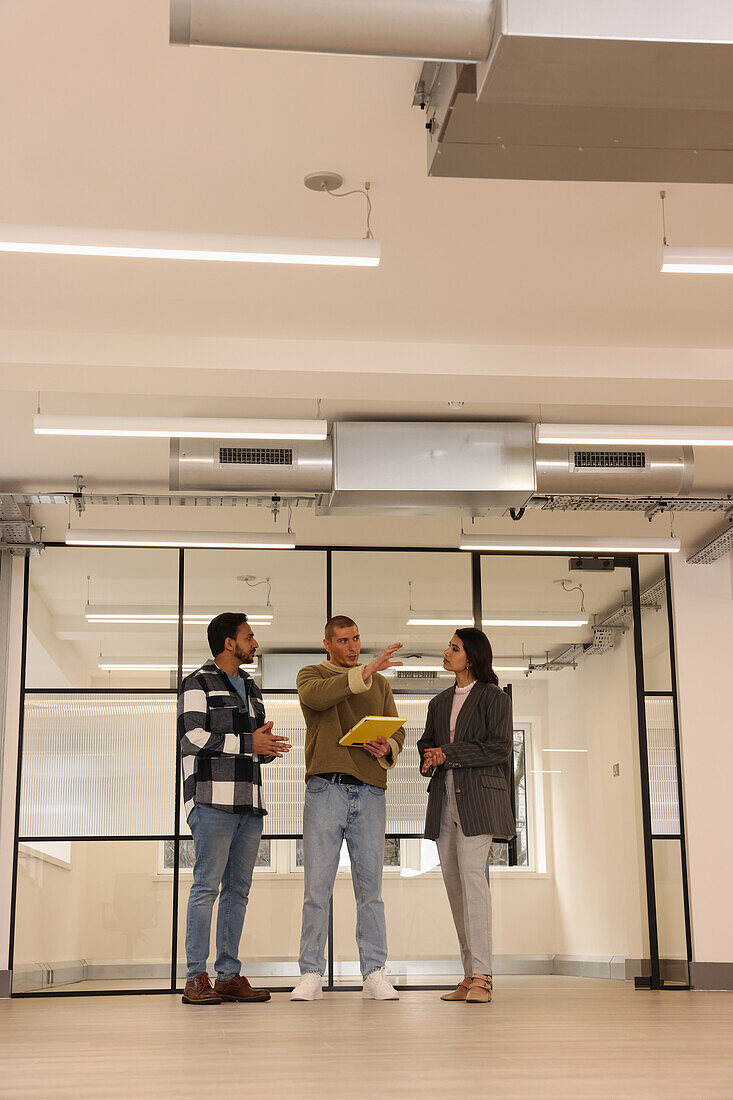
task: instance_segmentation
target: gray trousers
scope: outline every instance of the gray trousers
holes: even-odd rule
[[[441,869],[460,945],[462,965],[466,976],[474,974],[492,974],[492,929],[491,898],[487,870],[487,863],[492,839],[491,835],[465,836],[461,827],[456,802],[453,770],[446,768],[440,832],[437,842]]]

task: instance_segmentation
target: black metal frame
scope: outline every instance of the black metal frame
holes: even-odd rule
[[[671,989],[690,988],[676,984],[665,984],[660,976],[652,839],[680,840],[688,963],[688,975],[692,952],[688,878],[682,791],[676,668],[668,554],[664,555],[667,595],[672,691],[648,693],[655,695],[669,695],[673,697],[680,820],[680,837],[652,836],[651,825],[644,675],[638,555],[614,555],[615,566],[629,568],[631,573],[633,625],[645,862],[651,977],[636,979],[637,988]],[[56,996],[63,997],[145,995],[177,992],[178,921],[181,789],[180,747],[176,738],[176,775],[174,832],[170,835],[41,837],[24,838],[19,835],[24,711],[23,701],[26,695],[45,693],[44,689],[25,689],[29,582],[29,558],[25,559],[24,577],[21,694],[18,748],[9,962],[13,970],[19,843],[36,841],[91,841],[174,840],[174,852],[170,984],[168,988],[142,988],[131,990],[81,991],[58,991],[11,993],[13,997]],[[466,551],[448,547],[390,547],[300,545],[296,550],[326,552],[326,618],[332,615],[333,552],[408,553],[440,553],[465,555]],[[481,561],[482,557],[534,557],[535,551],[471,551],[471,588],[474,623],[480,629],[482,612]],[[178,684],[182,679],[185,550],[178,551],[178,627],[177,646]],[[335,985],[334,978],[333,934],[333,896],[329,914],[327,989],[340,991],[359,990],[360,986]],[[56,694],[150,694],[150,689],[69,689],[53,689]],[[406,990],[440,990],[448,987],[437,985],[405,985],[398,988]],[[509,865],[516,864],[516,841],[509,845]],[[398,839],[414,839],[421,834],[385,834]],[[177,694],[177,688],[154,689],[155,694]],[[299,839],[295,835],[267,837],[263,833],[263,839]],[[271,992],[290,992],[292,986],[278,986]],[[65,543],[49,542],[46,547],[61,547]],[[567,557],[566,552],[555,552],[548,556]],[[402,695],[423,694],[415,691],[403,691]],[[282,689],[274,694],[296,694]]]

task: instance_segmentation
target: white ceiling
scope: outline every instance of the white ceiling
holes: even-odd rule
[[[656,266],[661,227],[657,186],[434,179],[427,178],[424,115],[410,104],[419,62],[170,47],[167,0],[65,0],[5,0],[2,11],[0,108],[3,120],[2,221],[314,236],[362,236],[364,202],[357,196],[337,202],[303,189],[302,176],[319,168],[341,171],[350,187],[373,182],[374,228],[383,245],[383,264],[374,271],[6,255],[0,258],[0,326],[16,329],[473,343],[533,343],[728,347],[733,341],[729,280],[660,276]],[[669,236],[675,244],[733,243],[733,197],[728,186],[677,186],[668,190]]]
[[[167,488],[167,451],[159,442],[45,440],[31,435],[38,391],[44,411],[311,416],[320,397],[327,417],[446,417],[448,399],[465,400],[465,417],[576,420],[733,423],[733,280],[662,276],[657,269],[660,223],[657,186],[428,179],[423,115],[410,105],[419,63],[169,47],[168,0],[5,0],[0,15],[0,115],[4,147],[0,165],[1,221],[287,235],[361,236],[364,204],[359,196],[337,201],[305,190],[301,178],[318,168],[340,171],[349,187],[372,180],[375,232],[383,244],[383,264],[375,271],[206,264],[0,254],[0,490],[70,488],[78,471],[90,489]],[[733,192],[729,187],[677,186],[668,189],[669,237],[676,244],[733,244]],[[343,541],[453,544],[457,522],[408,520],[395,526],[308,517],[298,528],[309,542]],[[541,516],[524,521],[541,531],[562,528],[667,533],[635,516]],[[696,492],[733,489],[733,452],[697,453]],[[680,530],[694,541],[720,527],[717,517],[681,518]],[[67,518],[48,508],[38,516],[58,538]],[[107,509],[99,525],[131,526],[131,517]],[[160,526],[161,514],[154,511],[135,526]],[[226,528],[230,515],[203,521]]]

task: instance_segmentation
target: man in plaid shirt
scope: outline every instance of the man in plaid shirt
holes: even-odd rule
[[[187,1004],[218,1004],[225,1001],[265,1001],[271,999],[267,989],[253,989],[245,976],[240,974],[239,945],[265,814],[261,796],[261,764],[282,756],[292,747],[286,738],[272,734],[272,722],[267,722],[260,689],[240,665],[251,660],[258,645],[245,614],[228,612],[217,616],[208,626],[208,639],[213,658],[183,681],[179,690],[178,733],[181,749],[184,806],[194,842],[195,862],[188,904],[186,937],[187,979],[182,1001]],[[216,943],[216,980],[212,988],[207,971],[213,905],[220,888]]]

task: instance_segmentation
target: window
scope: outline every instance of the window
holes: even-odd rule
[[[184,871],[189,871],[193,869],[195,859],[193,839],[183,837],[180,841],[179,858],[179,870]],[[255,869],[271,869],[272,863],[272,854],[271,847],[272,843],[268,838],[260,841],[259,849],[255,864]],[[170,839],[163,842],[163,862],[162,871],[167,872],[172,872],[174,868],[174,841]]]
[[[385,838],[383,867],[388,868],[401,868],[401,840],[397,838]],[[303,854],[303,840],[299,839],[294,842],[295,846],[295,869],[302,869],[304,865]],[[350,861],[346,843],[344,840],[339,859],[339,869],[342,870],[350,867]]]
[[[526,729],[517,727],[514,731],[513,762],[515,812],[517,833],[515,841],[511,845],[504,841],[496,841],[492,844],[489,859],[490,866],[510,866],[529,867],[526,783]],[[512,858],[515,852],[516,858]]]

